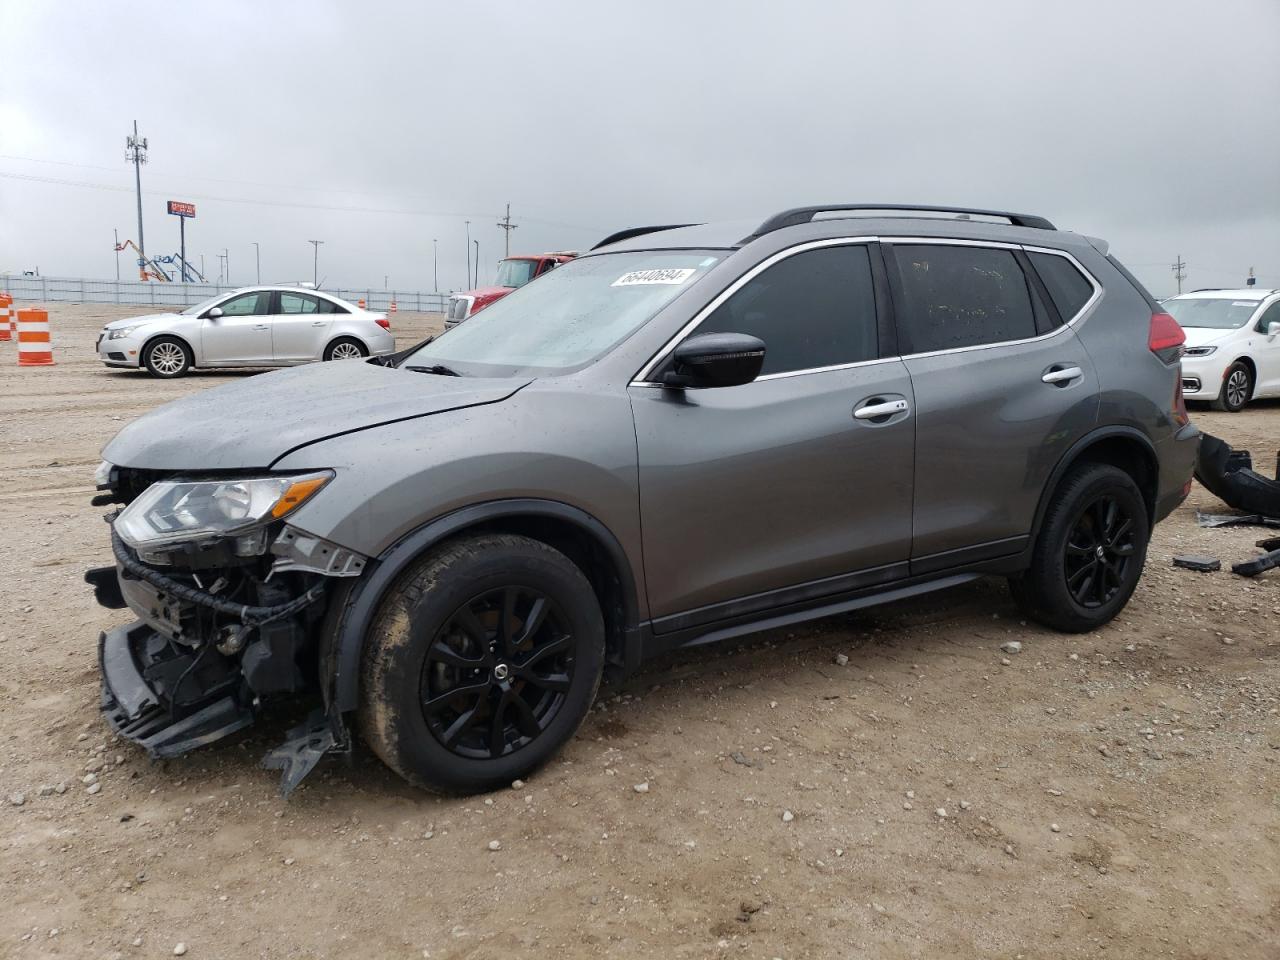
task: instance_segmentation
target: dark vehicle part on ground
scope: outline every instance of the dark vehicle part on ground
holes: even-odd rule
[[[1207,489],[1230,506],[1249,514],[1255,514],[1268,519],[1280,519],[1280,479],[1270,479],[1254,470],[1250,451],[1237,451],[1224,441],[1211,435],[1203,434],[1195,476]]]
[[[1280,518],[1263,517],[1257,514],[1209,514],[1197,511],[1196,515],[1197,523],[1200,527],[1213,529],[1218,528],[1236,526],[1261,526],[1273,528],[1280,528]]]
[[[1252,560],[1232,565],[1232,572],[1241,576],[1252,577],[1266,571],[1280,567],[1280,537],[1260,540],[1256,542],[1256,546],[1266,551],[1263,555]]]
[[[1179,555],[1172,558],[1173,566],[1201,572],[1214,572],[1221,569],[1221,562],[1218,558],[1196,555]]]
[[[763,221],[639,231],[548,271],[445,335],[378,363],[320,364],[233,383],[178,399],[125,427],[103,450],[98,503],[118,503],[115,584],[101,570],[88,576],[103,604],[130,608],[137,622],[101,635],[104,711],[120,732],[157,756],[170,756],[244,728],[279,700],[318,710],[267,757],[287,792],[327,753],[349,749],[357,736],[406,780],[448,792],[501,788],[544,765],[578,730],[604,674],[616,679],[658,655],[937,591],[988,576],[1004,577],[1024,615],[1062,632],[1093,632],[1124,608],[1140,579],[1152,528],[1186,500],[1200,435],[1187,415],[1179,384],[1184,332],[1097,240],[1058,230],[1041,217],[967,210],[838,206],[790,210]]]

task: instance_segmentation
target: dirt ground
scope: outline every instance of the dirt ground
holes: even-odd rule
[[[129,308],[51,305],[57,367],[17,369],[14,344],[0,344],[0,575],[0,957],[169,957],[182,942],[191,958],[631,957],[1278,958],[1280,939],[1280,572],[1249,581],[1226,572],[1267,530],[1197,528],[1195,509],[1226,510],[1202,488],[1155,532],[1143,584],[1121,618],[1095,635],[1059,636],[1020,621],[1002,582],[990,581],[648,665],[622,687],[607,687],[575,742],[530,783],[483,798],[442,799],[411,790],[360,748],[349,763],[331,759],[286,803],[258,758],[281,738],[288,719],[271,717],[245,739],[161,764],[113,737],[98,714],[97,634],[129,617],[96,607],[82,571],[111,560],[101,509],[89,505],[98,450],[124,423],[167,400],[245,375],[214,372],[171,383],[102,368],[91,351],[98,326]],[[1232,415],[1192,411],[1201,427],[1253,452],[1268,474],[1280,441],[1280,402]],[[1171,555],[1186,552],[1221,556],[1225,571],[1204,575],[1171,568]],[[437,327],[439,318],[397,314],[395,331],[405,345]],[[998,648],[1013,638],[1025,645],[1017,655]],[[97,793],[81,780],[97,766]]]

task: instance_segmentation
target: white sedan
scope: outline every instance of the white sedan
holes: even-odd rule
[[[177,313],[158,314],[114,321],[101,329],[96,348],[101,361],[111,367],[144,368],[156,377],[171,378],[185,375],[191,368],[286,366],[321,360],[350,359],[394,353],[395,343],[387,318],[320,291],[287,287],[249,287],[216,297]]]

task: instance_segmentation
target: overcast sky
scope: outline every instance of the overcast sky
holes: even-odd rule
[[[432,239],[438,239],[440,289],[465,286],[465,219],[480,244],[481,280],[490,279],[504,240],[495,220],[510,201],[513,253],[588,247],[610,231],[638,224],[760,217],[789,206],[830,201],[920,202],[1009,209],[1045,215],[1060,226],[1100,237],[1161,297],[1175,291],[1171,265],[1179,253],[1189,265],[1185,287],[1237,285],[1253,265],[1263,286],[1280,286],[1280,0],[1003,2],[600,2],[219,2],[141,5],[63,0],[0,1],[0,272],[39,268],[45,275],[113,277],[112,231],[137,239],[132,170],[125,162],[125,138],[135,118],[151,147],[142,175],[147,252],[170,253],[178,247],[178,219],[165,215],[166,198],[196,202],[187,251],[214,279],[226,248],[232,282],[254,282],[254,241],[260,243],[263,282],[311,279],[313,239],[322,239],[319,274],[331,284],[432,290]]]

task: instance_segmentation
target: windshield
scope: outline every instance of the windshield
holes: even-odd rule
[[[224,298],[227,294],[220,294],[188,308],[181,312],[181,316],[196,316],[210,308]]]
[[[462,375],[485,376],[543,375],[565,372],[598,358],[649,320],[661,308],[718,262],[719,257],[704,251],[620,252],[581,258],[562,265],[532,284],[510,294],[411,354],[402,367],[445,367]]]
[[[529,260],[509,259],[499,262],[495,281],[495,285],[499,286],[517,288],[526,284],[532,279],[538,260]]]
[[[1260,300],[1216,298],[1196,298],[1176,299],[1164,301],[1163,307],[1176,319],[1180,326],[1220,329],[1236,329],[1246,324],[1259,305]]]

